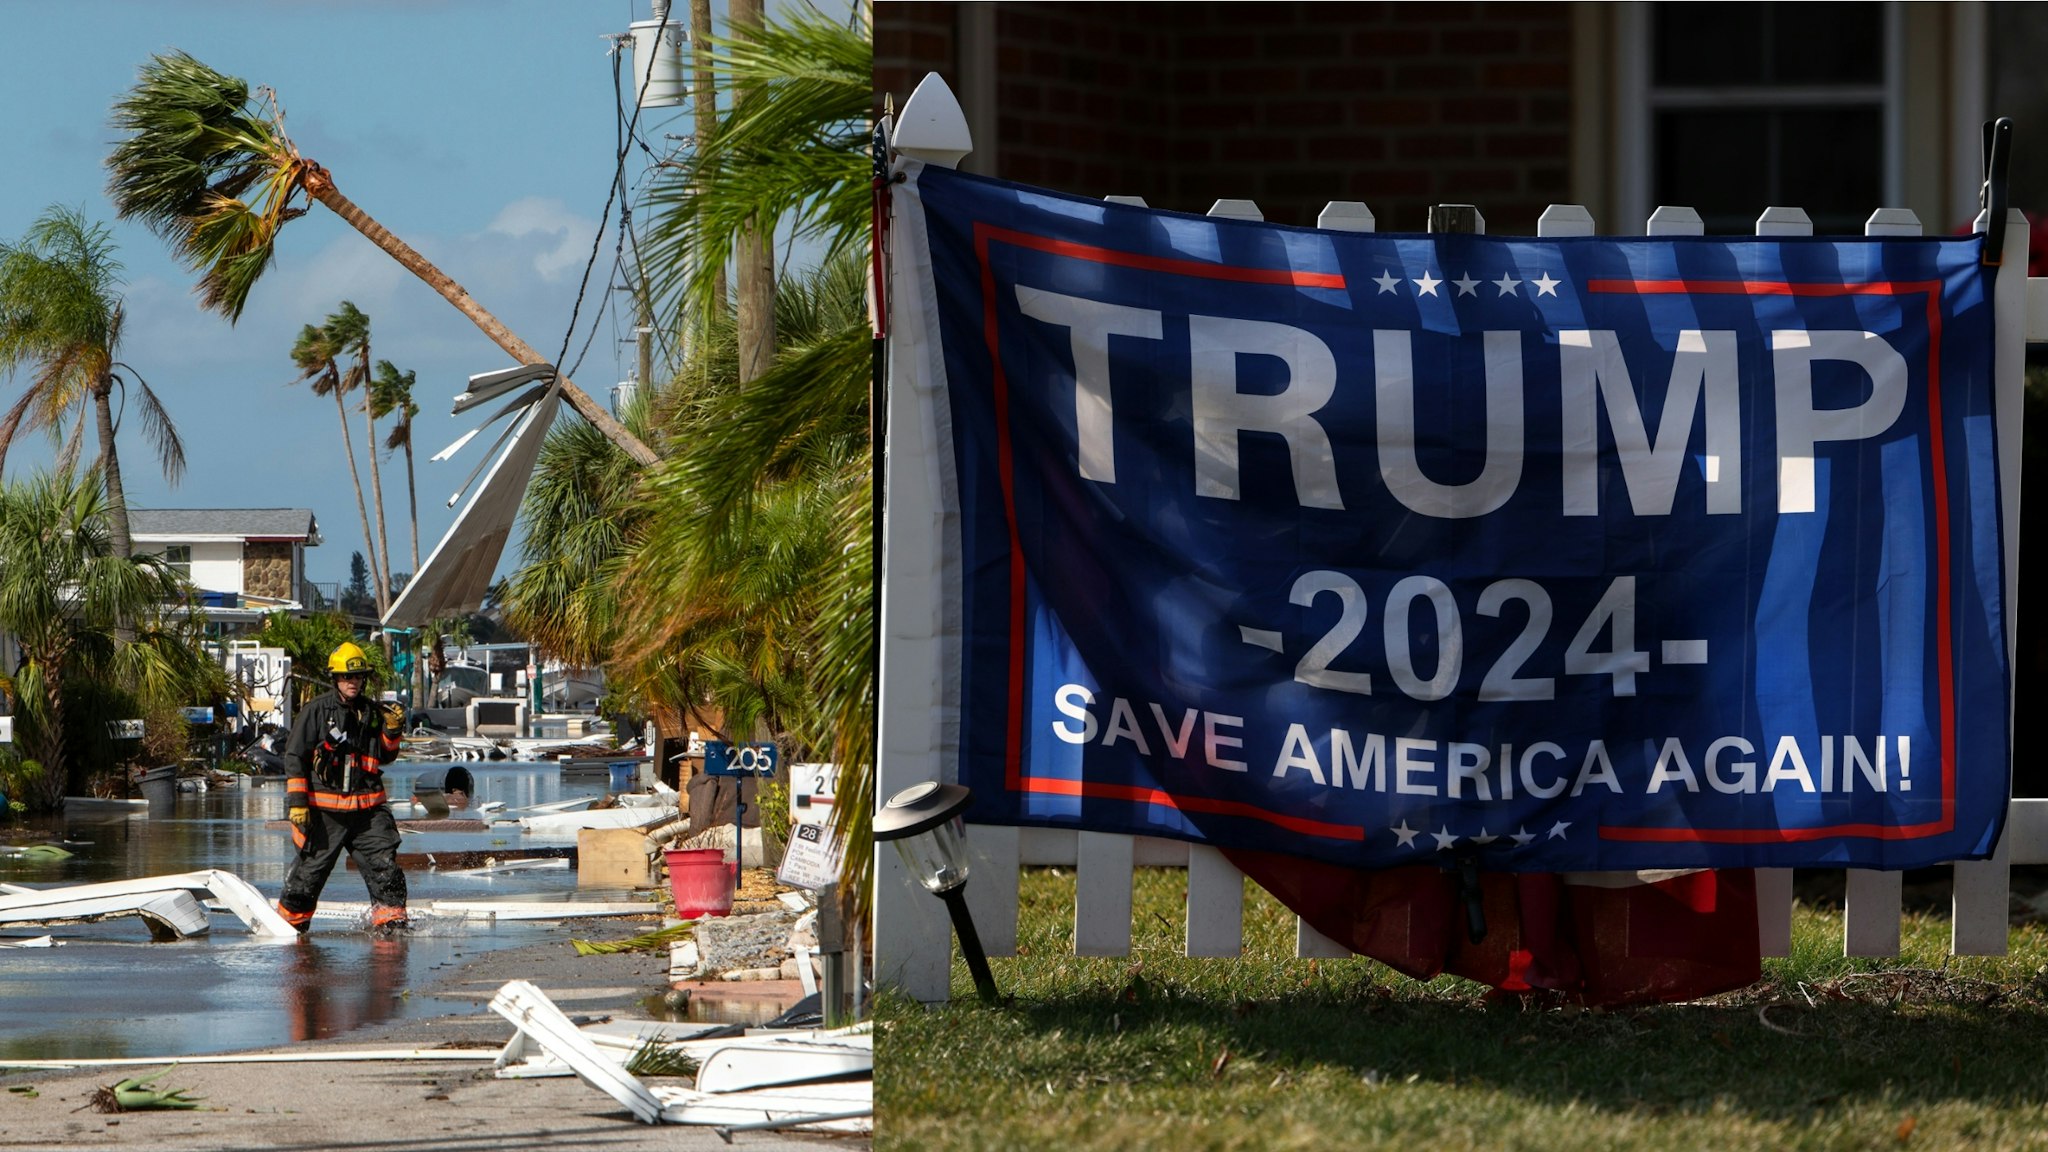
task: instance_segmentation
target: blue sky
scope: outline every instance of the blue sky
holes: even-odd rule
[[[146,228],[113,219],[102,163],[114,138],[107,111],[152,53],[178,47],[218,70],[276,88],[300,153],[328,167],[342,193],[452,276],[528,343],[552,358],[561,347],[612,177],[616,109],[608,37],[651,15],[648,0],[471,0],[299,3],[97,0],[87,5],[0,0],[0,233],[14,241],[49,204],[68,204],[112,225],[126,271],[127,326],[121,351],[163,400],[184,439],[189,471],[176,489],[166,484],[135,419],[127,420],[119,443],[129,502],[140,507],[311,507],[326,541],[308,554],[312,579],[341,582],[363,540],[333,402],[295,384],[289,352],[298,330],[350,299],[373,320],[373,356],[417,372],[415,436],[422,560],[456,514],[445,502],[495,437],[487,434],[446,463],[427,460],[485,412],[451,418],[447,407],[469,375],[512,363],[462,316],[333,214],[319,206],[286,227],[275,261],[236,326],[198,308],[189,275]],[[602,401],[633,365],[629,300],[605,293],[615,233],[607,227],[568,360],[573,362],[594,314],[601,319],[576,383]],[[402,455],[382,462],[394,572],[411,568]],[[638,134],[658,149],[689,129],[689,116],[662,108],[642,113]],[[19,440],[5,463],[10,477],[47,464],[55,451],[37,435]],[[647,158],[636,149],[627,161],[628,179],[640,183]],[[361,413],[350,414],[358,458],[364,455]],[[0,398],[11,404],[20,384],[0,378]],[[516,539],[499,570],[516,564]]]

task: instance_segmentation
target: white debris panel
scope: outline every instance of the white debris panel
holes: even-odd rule
[[[297,933],[252,884],[229,872],[213,869],[172,875],[40,889],[28,889],[11,885],[0,896],[0,927],[77,923],[133,915],[143,919],[156,939],[171,940],[206,934],[211,926],[201,899],[211,898],[242,921],[254,937],[278,940],[296,939]]]

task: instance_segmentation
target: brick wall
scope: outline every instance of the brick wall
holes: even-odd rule
[[[875,108],[879,113],[883,94],[892,94],[899,108],[927,72],[938,71],[958,88],[958,69],[955,57],[956,5],[948,3],[885,0],[876,4],[873,37]]]
[[[1270,221],[1310,225],[1328,199],[1363,200],[1373,209],[1383,230],[1420,231],[1431,202],[1477,202],[1495,234],[1530,233],[1544,205],[1569,197],[1571,7],[1561,3],[1210,4],[1012,3],[996,4],[999,176],[1087,195],[1134,194],[1155,206],[1199,213],[1223,197],[1256,199]],[[877,88],[902,100],[927,70],[940,71],[959,92],[957,10],[953,5],[885,2],[876,6]]]

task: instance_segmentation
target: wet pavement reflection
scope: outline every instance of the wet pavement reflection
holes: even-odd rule
[[[53,934],[57,948],[0,948],[0,1059],[199,1054],[325,1038],[394,1018],[444,1014],[450,1002],[407,993],[463,955],[560,937],[554,921],[491,921],[422,916],[417,931],[398,938],[377,938],[348,917],[318,917],[304,940],[271,942],[251,937],[233,915],[214,914],[210,936],[155,944],[134,916],[88,925],[0,929],[0,942]],[[16,843],[62,839],[73,856],[53,861],[0,857],[0,882],[37,887],[107,881],[221,868],[243,877],[274,902],[293,854],[282,816],[282,780],[177,795],[168,813],[77,811],[11,838]],[[482,832],[406,833],[401,845],[413,907],[435,899],[600,901],[631,898],[619,889],[578,888],[574,868],[520,871],[494,876],[459,875],[413,863],[431,856],[469,860],[518,850],[574,847],[574,833],[543,838],[504,822]],[[555,764],[471,763],[477,802],[500,801],[509,809],[605,793],[605,781],[565,776]],[[322,903],[367,901],[360,874],[344,863],[329,880]],[[392,797],[410,797],[414,775],[448,765],[400,762],[386,772]],[[426,815],[398,798],[393,809],[401,821]],[[451,815],[475,818],[474,808]]]

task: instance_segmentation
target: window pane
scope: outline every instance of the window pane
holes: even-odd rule
[[[1652,13],[1652,84],[1659,86],[1709,86],[1761,83],[1765,78],[1764,34],[1766,5],[1754,4],[1682,4],[1655,4]]]
[[[1818,234],[1857,234],[1881,198],[1882,115],[1875,107],[1774,111],[1671,110],[1656,115],[1652,204],[1687,205],[1698,210],[1710,234],[1750,233],[1763,209],[1777,204],[1806,210]]]
[[[1770,38],[1771,82],[1785,84],[1877,84],[1883,81],[1883,30],[1881,6],[1873,3],[1775,4],[1766,6],[1771,14]]]
[[[1883,24],[1880,4],[1752,3],[1732,4],[1666,3],[1653,6],[1652,83],[1657,86],[1698,87],[1774,85],[1875,84],[1883,81]]]
[[[1808,109],[1779,113],[1777,183],[1774,202],[1802,207],[1812,219],[1817,233],[1860,233],[1871,211],[1880,205],[1882,193],[1879,164],[1883,146],[1881,114],[1876,108]]]
[[[1652,204],[1691,206],[1699,212],[1709,233],[1738,233],[1750,231],[1769,195],[1769,113],[1758,111],[1716,111],[1688,110],[1662,112],[1656,117]]]

